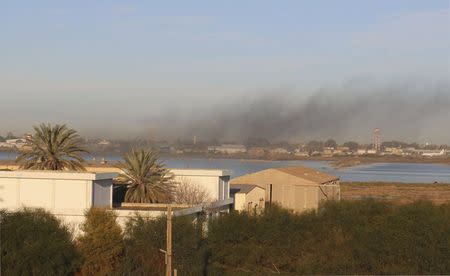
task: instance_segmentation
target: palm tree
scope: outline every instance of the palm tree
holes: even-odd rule
[[[27,138],[28,147],[17,157],[16,162],[20,163],[20,168],[24,169],[41,170],[65,170],[84,171],[85,169],[83,165],[84,159],[79,155],[83,153],[89,153],[81,145],[81,139],[75,130],[69,128],[65,125],[52,125],[43,123],[38,126],[34,126],[35,134]]]
[[[167,168],[165,168],[165,165],[158,161],[158,154],[152,150],[136,149],[132,149],[129,153],[124,156],[124,163],[120,162],[118,166],[122,171],[116,180],[120,183],[129,185],[125,197],[125,202],[140,203],[150,203],[167,202],[172,200],[174,188],[173,176]]]

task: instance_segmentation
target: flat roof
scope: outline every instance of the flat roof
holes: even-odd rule
[[[112,172],[95,173],[91,172],[70,172],[66,171],[36,170],[18,170],[14,171],[0,171],[0,178],[14,178],[49,179],[74,180],[97,180],[110,179],[114,178],[119,174]]]
[[[232,173],[231,172],[227,170],[215,169],[173,169],[169,168],[170,171],[177,176],[228,176]]]

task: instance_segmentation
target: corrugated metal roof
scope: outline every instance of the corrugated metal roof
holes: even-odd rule
[[[311,181],[315,182],[320,183],[320,184],[340,179],[336,176],[330,175],[325,173],[321,171],[310,168],[298,166],[296,167],[288,167],[274,168],[274,169],[291,175],[305,179]]]

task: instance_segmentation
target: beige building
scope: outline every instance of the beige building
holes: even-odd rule
[[[240,184],[241,185],[256,185],[265,189],[266,196],[266,201],[270,203],[276,203],[285,208],[291,209],[298,212],[301,212],[306,210],[317,209],[321,201],[326,200],[340,200],[340,187],[339,178],[313,169],[302,167],[285,167],[283,168],[274,168],[265,170],[235,178],[230,181],[232,185]]]
[[[234,199],[234,210],[239,211],[255,212],[259,212],[263,210],[265,206],[265,190],[259,186],[255,185],[244,185],[237,184],[231,185],[230,192],[231,195]]]

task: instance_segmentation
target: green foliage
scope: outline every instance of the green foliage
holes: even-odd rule
[[[65,170],[84,171],[85,169],[83,165],[84,160],[80,154],[88,152],[81,146],[81,139],[75,130],[69,128],[65,125],[58,125],[43,124],[34,127],[35,133],[31,138],[27,139],[27,142],[31,148],[30,150],[26,149],[20,154],[16,160],[22,169],[45,170]]]
[[[255,272],[261,274],[282,272],[288,274],[441,274],[450,272],[450,205],[438,206],[423,202],[397,207],[386,203],[367,200],[347,202],[328,202],[315,212],[298,215],[274,206],[268,207],[261,216],[233,213],[211,222],[209,228],[208,243],[211,254],[210,263],[210,270],[232,273],[246,273]]]
[[[134,149],[124,156],[124,163],[120,162],[118,166],[122,171],[117,180],[118,183],[129,185],[125,197],[125,202],[142,203],[150,203],[167,202],[171,200],[173,196],[174,185],[173,181],[173,177],[163,163],[158,162],[158,155],[155,151],[141,149],[141,150]]]
[[[81,257],[72,242],[71,234],[66,226],[62,225],[59,220],[52,215],[40,209],[35,210],[27,209],[15,212],[7,212],[3,211],[0,213],[1,235],[1,275],[69,275],[75,273],[81,263]]]
[[[343,145],[344,147],[348,147],[350,151],[357,151],[359,146],[360,145],[356,142],[352,141],[347,141],[349,142],[345,142]]]
[[[308,152],[311,153],[317,151],[317,152],[321,152],[323,150],[324,144],[322,141],[318,141],[312,140],[314,141],[309,141],[305,147]]]
[[[85,221],[81,227],[83,234],[78,241],[79,242],[78,246],[85,259],[81,271],[85,275],[110,275],[117,267],[120,263],[124,247],[123,242],[122,231],[116,220],[116,215],[112,212],[104,209],[92,208],[85,213]]]
[[[370,200],[327,202],[316,211],[299,214],[271,205],[260,216],[234,212],[220,216],[209,222],[207,236],[203,231],[203,227],[191,217],[174,217],[173,222],[173,268],[177,269],[180,275],[256,275],[278,274],[287,275],[314,274],[448,274],[450,270],[450,204],[438,206],[427,202],[420,202],[399,206],[385,202]],[[86,221],[82,227],[85,233],[79,240],[79,246],[85,257],[82,273],[86,275],[163,275],[165,270],[164,254],[159,249],[166,250],[166,217],[154,219],[137,216],[130,219],[125,229],[123,241],[120,229],[116,223],[114,214],[104,210],[92,209],[86,215]],[[6,275],[28,274],[37,275],[60,275],[74,273],[81,263],[79,255],[72,244],[70,234],[53,216],[43,211],[24,210],[16,213],[1,213],[1,241],[2,273]]]
[[[166,218],[152,219],[147,219],[138,216],[129,220],[125,233],[125,256],[122,269],[120,273],[128,275],[163,275],[165,270],[165,254],[159,250],[166,250]],[[197,227],[197,224],[192,222],[192,218],[188,217],[176,217],[173,221],[173,268],[177,269],[180,275],[202,275],[205,268],[206,251],[202,241],[202,234],[201,227]]]
[[[332,139],[328,139],[326,142],[325,140],[324,147],[330,147],[335,148],[337,147],[337,143],[336,141]]]

